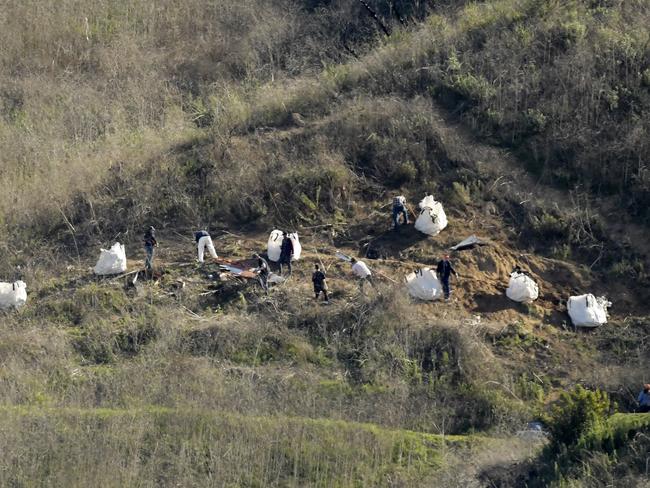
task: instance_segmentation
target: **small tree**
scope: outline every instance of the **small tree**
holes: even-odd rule
[[[578,385],[573,391],[563,393],[557,403],[553,406],[547,421],[552,437],[551,449],[557,452],[564,450],[591,448],[595,447],[594,442],[601,443],[607,436],[607,426],[606,419],[612,409],[611,401],[606,393],[599,390],[591,391]]]

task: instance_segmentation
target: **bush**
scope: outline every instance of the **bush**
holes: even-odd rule
[[[590,391],[578,385],[573,391],[563,393],[557,403],[553,406],[547,419],[548,427],[552,437],[551,450],[555,452],[578,450],[591,448],[601,444],[607,436],[608,428],[606,421],[613,408],[608,395],[600,390]]]

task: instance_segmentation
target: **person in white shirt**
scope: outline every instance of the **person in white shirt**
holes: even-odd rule
[[[366,281],[370,283],[373,287],[374,284],[371,271],[363,261],[359,261],[354,258],[351,258],[352,270],[355,275],[359,278],[359,286],[362,291]]]
[[[206,246],[213,259],[218,259],[218,257],[214,245],[210,236],[208,232],[204,230],[195,232],[195,240],[197,244],[198,248],[198,259],[199,263],[204,263],[204,257]]]

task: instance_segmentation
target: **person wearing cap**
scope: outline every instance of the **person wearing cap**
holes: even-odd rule
[[[209,233],[203,229],[199,231],[195,232],[194,236],[198,247],[198,259],[199,263],[204,263],[204,257],[206,246],[211,256],[216,260],[218,257],[213,242]]]
[[[150,272],[153,268],[154,252],[154,248],[159,246],[155,236],[156,229],[151,225],[144,233],[143,241],[146,255],[145,264],[145,269]]]
[[[403,220],[404,224],[408,224],[409,222],[408,214],[406,206],[406,198],[402,195],[398,195],[393,198],[392,211],[392,217],[394,226],[394,230],[398,230],[399,226],[399,216],[403,214]]]
[[[643,384],[643,388],[638,397],[637,401],[639,405],[635,412],[639,413],[646,413],[650,412],[650,384]]]
[[[442,283],[445,301],[449,301],[451,291],[449,279],[452,274],[457,278],[460,276],[458,274],[451,264],[449,260],[450,256],[446,254],[443,259],[438,262],[437,269],[437,277]]]
[[[362,291],[366,282],[370,283],[370,285],[374,286],[374,284],[371,271],[363,261],[359,261],[354,258],[351,258],[352,270],[355,275],[359,278],[359,286]]]
[[[530,276],[530,273],[527,271],[521,268],[521,266],[517,264],[515,264],[511,273],[511,276],[516,275],[525,275]]]
[[[328,287],[326,281],[326,276],[324,272],[320,268],[319,264],[315,264],[314,268],[314,272],[312,275],[312,279],[314,290],[315,298],[317,301],[321,293],[324,295],[325,303],[329,303],[328,294]]]
[[[258,281],[265,294],[268,295],[268,278],[270,273],[270,269],[267,261],[258,254],[253,255],[257,260],[257,267],[255,271],[258,277]]]
[[[282,275],[283,265],[287,266],[290,277],[292,273],[292,268],[291,261],[293,257],[294,251],[293,244],[289,235],[285,230],[283,233],[283,239],[281,245],[281,250],[279,262],[280,270],[280,275]]]

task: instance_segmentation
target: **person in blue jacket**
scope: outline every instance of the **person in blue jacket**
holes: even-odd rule
[[[650,412],[650,384],[644,384],[643,388],[639,395],[637,400],[639,405],[635,412],[639,413],[646,413]]]

